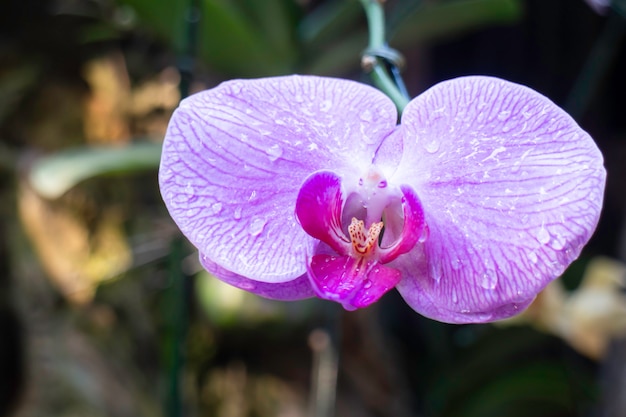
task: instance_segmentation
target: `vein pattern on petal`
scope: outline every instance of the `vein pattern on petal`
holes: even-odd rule
[[[404,154],[392,181],[411,184],[421,198],[430,235],[422,247],[421,258],[416,256],[402,268],[406,276],[397,288],[410,305],[420,313],[442,321],[467,322],[493,320],[506,317],[525,307],[544,286],[559,275],[576,258],[596,227],[602,204],[605,176],[602,157],[593,140],[570,117],[547,98],[526,87],[490,77],[465,77],[438,84],[412,101],[404,111],[400,133],[404,139]]]
[[[209,259],[217,265],[247,278],[270,283],[291,281],[305,272],[304,258],[314,249],[315,241],[298,225],[294,215],[295,202],[300,185],[311,172],[321,169],[350,171],[354,165],[369,164],[377,147],[394,127],[396,115],[394,106],[386,96],[371,87],[345,80],[304,76],[290,76],[252,80],[234,80],[185,99],[172,117],[165,138],[159,176],[162,195],[172,217],[189,240]]]

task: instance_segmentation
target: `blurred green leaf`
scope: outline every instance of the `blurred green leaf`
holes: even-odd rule
[[[161,144],[151,143],[138,143],[123,147],[116,148],[94,147],[85,147],[65,150],[49,156],[42,158],[35,163],[29,174],[30,183],[37,192],[47,198],[57,198],[82,181],[95,176],[134,172],[158,168],[161,154]]]
[[[576,406],[582,407],[593,399],[593,390],[589,388],[593,383],[592,376],[573,366],[567,357],[557,355],[562,344],[557,338],[541,333],[527,327],[501,328],[494,326],[465,326],[455,330],[456,334],[468,332],[479,336],[478,340],[459,351],[443,365],[436,363],[426,372],[433,377],[425,383],[429,390],[427,396],[432,415],[463,417],[497,417],[505,415],[509,417],[526,416],[531,408],[532,414],[540,417],[570,415]]]
[[[147,26],[153,32],[170,43],[175,49],[181,51],[185,44],[185,32],[187,21],[187,14],[189,5],[189,1],[173,0],[161,0],[157,2],[150,0],[118,0],[121,4],[130,5],[138,17],[140,22]]]
[[[166,0],[156,2],[149,0],[118,0],[123,4],[131,6],[142,24],[168,42],[179,52],[184,52],[186,38],[192,25],[199,24],[197,44],[199,48],[196,52],[201,59],[215,69],[233,76],[267,76],[290,72],[298,52],[295,37],[296,16],[293,3],[286,0],[263,0],[262,2],[249,0],[199,0],[199,21],[195,23],[190,16],[192,1]]]
[[[434,41],[468,31],[495,24],[510,24],[522,16],[523,9],[519,0],[456,0],[433,3],[424,3],[414,0],[393,10],[388,20],[395,26],[388,26],[389,42],[393,48],[409,48],[422,43]],[[360,55],[367,45],[367,32],[364,28],[341,34],[338,28],[330,32],[336,37],[326,42],[326,46],[322,45],[320,39],[328,39],[322,30],[317,35],[311,28],[309,36],[314,37],[310,44],[319,49],[306,52],[306,56],[316,56],[311,62],[305,65],[305,72],[323,75],[335,74],[358,68],[360,64]],[[334,25],[334,20],[347,19],[348,12],[337,9],[334,14],[319,20],[321,24]]]
[[[298,34],[300,40],[306,48],[315,49],[334,42],[354,28],[356,23],[366,20],[362,7],[358,1],[335,0],[323,3],[303,18],[298,27]]]
[[[389,27],[389,38],[393,46],[401,48],[419,42],[431,41],[446,36],[456,35],[462,32],[494,24],[509,24],[521,18],[523,10],[520,0],[454,0],[431,4],[427,3],[415,9],[412,14],[408,14],[398,22],[396,27]]]
[[[451,409],[450,416],[469,417],[497,417],[505,415],[509,417],[527,417],[529,404],[536,404],[534,416],[570,415],[572,411],[572,404],[573,394],[568,380],[569,376],[561,364],[548,361],[538,361],[533,363],[518,363],[511,366],[498,378],[494,379],[483,385],[476,386],[465,402],[455,402]]]
[[[293,0],[266,0],[262,1],[254,0],[239,0],[243,14],[247,17],[247,21],[255,28],[256,32],[264,37],[269,48],[278,59],[287,63],[292,63],[294,60],[298,51],[296,35],[296,26],[301,14],[301,10]]]
[[[333,42],[332,46],[322,53],[307,66],[304,72],[319,75],[334,75],[347,72],[358,67],[361,61],[361,55],[367,44],[367,33],[363,30],[347,35]]]
[[[219,70],[235,76],[253,77],[274,75],[290,71],[290,63],[276,51],[272,50],[272,46],[264,33],[254,28],[254,27],[237,8],[223,1],[209,0],[203,0],[200,37],[199,42],[200,48],[198,52],[203,60]],[[276,22],[273,24],[280,25],[280,23]],[[270,3],[277,0],[269,0]]]

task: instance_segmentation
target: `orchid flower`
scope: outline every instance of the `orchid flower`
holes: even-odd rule
[[[559,276],[578,255],[596,227],[602,204],[605,175],[602,156],[590,136],[549,99],[526,87],[495,78],[476,76],[443,81],[412,100],[405,109],[398,125],[395,105],[381,92],[369,86],[348,80],[307,76],[288,76],[251,80],[232,80],[183,100],[172,117],[165,137],[159,176],[162,195],[171,216],[188,239],[199,249],[201,264],[216,277],[232,285],[274,300],[295,300],[316,296],[341,303],[348,310],[366,307],[395,287],[413,310],[432,319],[453,323],[484,322],[505,318],[521,312],[549,282]]]

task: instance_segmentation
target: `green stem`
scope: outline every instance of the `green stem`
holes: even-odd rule
[[[362,4],[367,18],[369,31],[369,49],[378,49],[382,48],[386,45],[385,38],[385,23],[384,12],[382,4],[379,0],[360,0]],[[371,73],[372,80],[379,89],[389,96],[396,106],[400,115],[410,99],[402,93],[379,58],[374,58],[374,62]]]
[[[377,0],[361,0],[367,17],[369,32],[369,48],[379,48],[385,45],[385,26],[384,11],[381,3]]]

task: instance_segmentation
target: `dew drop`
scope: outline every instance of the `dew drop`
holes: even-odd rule
[[[511,112],[507,110],[500,112],[497,117],[498,120],[503,121],[507,119],[510,116]]]
[[[241,92],[242,88],[241,84],[237,83],[232,83],[231,86],[231,92],[235,94],[239,94]]]
[[[456,259],[452,261],[451,266],[453,270],[459,270],[462,266],[462,262],[460,259]]]
[[[240,220],[242,217],[242,208],[240,207],[236,207],[234,211],[233,216],[235,220]]]
[[[451,296],[452,298],[452,302],[455,304],[459,303],[458,302],[458,297],[455,287],[454,289],[453,287]]]
[[[431,276],[437,285],[439,283],[442,276],[441,266],[438,264],[433,264],[431,267]]]
[[[251,282],[245,282],[245,281],[237,284],[237,287],[244,290],[249,291],[250,291],[254,290],[255,286],[255,284]]]
[[[496,287],[498,282],[497,277],[497,275],[491,271],[490,271],[483,273],[483,274],[480,279],[479,285],[483,288],[489,290],[494,290]]]
[[[433,140],[424,144],[424,149],[429,153],[435,153],[439,150],[440,146],[440,142],[438,140],[434,139]]]
[[[211,205],[211,209],[214,214],[218,214],[221,212],[223,207],[222,203],[218,202],[215,203]]]
[[[187,183],[185,189],[185,193],[188,194],[193,194],[195,193],[195,189],[194,188],[191,184],[192,183]]]
[[[327,112],[332,106],[332,102],[329,100],[324,100],[320,105],[320,110],[323,112]]]
[[[556,235],[552,241],[551,246],[551,247],[556,250],[561,250],[565,247],[566,243],[565,239],[562,236],[558,235],[557,236]]]
[[[425,225],[420,236],[418,240],[419,243],[423,243],[428,239],[429,235],[429,229],[427,225]]]
[[[520,171],[520,165],[521,165],[520,161],[516,161],[513,165],[511,169],[511,172],[516,173]]]
[[[536,264],[538,262],[538,258],[536,253],[533,251],[531,251],[528,255],[530,261],[534,264]]]
[[[372,287],[372,283],[371,280],[367,279],[365,279],[363,284],[363,288],[368,289]]]
[[[372,120],[372,114],[370,110],[367,109],[360,114],[360,119],[363,121],[367,122],[371,122]]]
[[[261,234],[266,224],[266,220],[259,218],[255,218],[250,224],[248,228],[248,231],[251,236],[257,236]]]
[[[550,235],[547,230],[543,227],[541,227],[537,233],[536,238],[539,243],[543,244],[547,244],[550,240]]]
[[[276,160],[282,156],[283,151],[281,147],[277,144],[275,144],[265,150],[269,158],[272,162]]]

